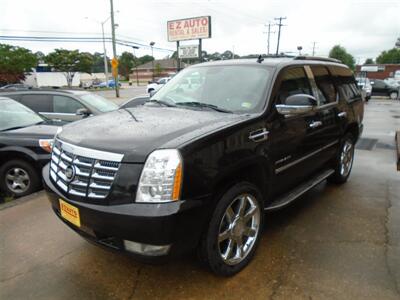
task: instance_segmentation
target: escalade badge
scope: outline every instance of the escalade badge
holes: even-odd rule
[[[65,170],[65,174],[66,178],[68,181],[69,182],[73,180],[75,176],[75,174],[76,172],[74,167],[70,165],[68,165]]]

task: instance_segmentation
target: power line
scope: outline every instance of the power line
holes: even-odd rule
[[[278,27],[278,35],[277,46],[276,55],[280,54],[279,53],[279,46],[280,42],[281,28],[283,26],[287,26],[283,24],[282,25],[282,20],[288,19],[285,17],[280,17],[278,18],[274,18],[275,20],[279,20],[279,23],[275,25],[279,26]]]
[[[20,36],[4,35],[0,35],[0,40],[20,41],[24,41],[45,42],[45,41],[52,42],[81,42],[79,43],[88,42],[101,42],[104,40],[100,37],[68,37],[46,36]],[[124,45],[128,44],[128,46],[139,46],[142,48],[150,48],[148,45],[124,39],[120,39],[116,39],[117,44]],[[154,47],[154,49],[159,51],[166,52],[174,52],[174,50],[158,47]],[[109,42],[111,41],[111,37],[105,37],[105,40]]]

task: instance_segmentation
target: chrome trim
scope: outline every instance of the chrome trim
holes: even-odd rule
[[[75,155],[82,156],[90,158],[96,158],[96,159],[109,161],[120,162],[122,161],[124,155],[122,154],[109,152],[98,150],[86,148],[70,144],[61,140],[57,139],[56,142],[59,141],[62,149]]]
[[[337,116],[341,118],[343,118],[347,117],[347,112],[344,111],[337,114]]]
[[[340,141],[338,140],[328,144],[323,147],[312,152],[294,161],[289,163],[288,164],[276,169],[274,173],[278,174],[287,169],[309,158],[332,146],[338,143]]]
[[[314,121],[308,125],[310,126],[308,127],[312,128],[316,128],[322,126],[322,122],[320,121]]]
[[[289,115],[289,116],[301,114],[309,113],[314,111],[314,106],[308,105],[293,105],[277,104],[275,106],[278,112],[279,113],[283,115]]]
[[[269,131],[266,130],[266,128],[262,128],[251,132],[250,133],[248,138],[253,141],[258,142],[260,142],[266,140],[268,137]]]

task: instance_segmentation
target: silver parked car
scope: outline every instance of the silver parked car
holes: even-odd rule
[[[77,90],[32,89],[34,90],[24,91],[1,92],[0,95],[11,98],[23,104],[43,116],[49,119],[58,120],[69,122],[75,121],[90,116],[100,114],[118,109],[118,106],[112,102],[96,94],[85,91]]]

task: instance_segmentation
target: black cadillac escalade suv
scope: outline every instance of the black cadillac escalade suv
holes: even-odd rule
[[[265,211],[275,210],[285,206],[325,179],[337,183],[345,183],[351,171],[355,144],[362,131],[363,101],[352,73],[346,66],[334,60],[318,58],[297,57],[226,61],[200,64],[184,69],[141,106],[116,111],[68,125],[55,138],[51,162],[44,170],[44,180],[53,209],[59,218],[83,237],[100,245],[132,253],[140,258],[151,260],[170,257],[195,248],[214,273],[227,276],[235,274],[248,264],[254,254],[260,237]]]

